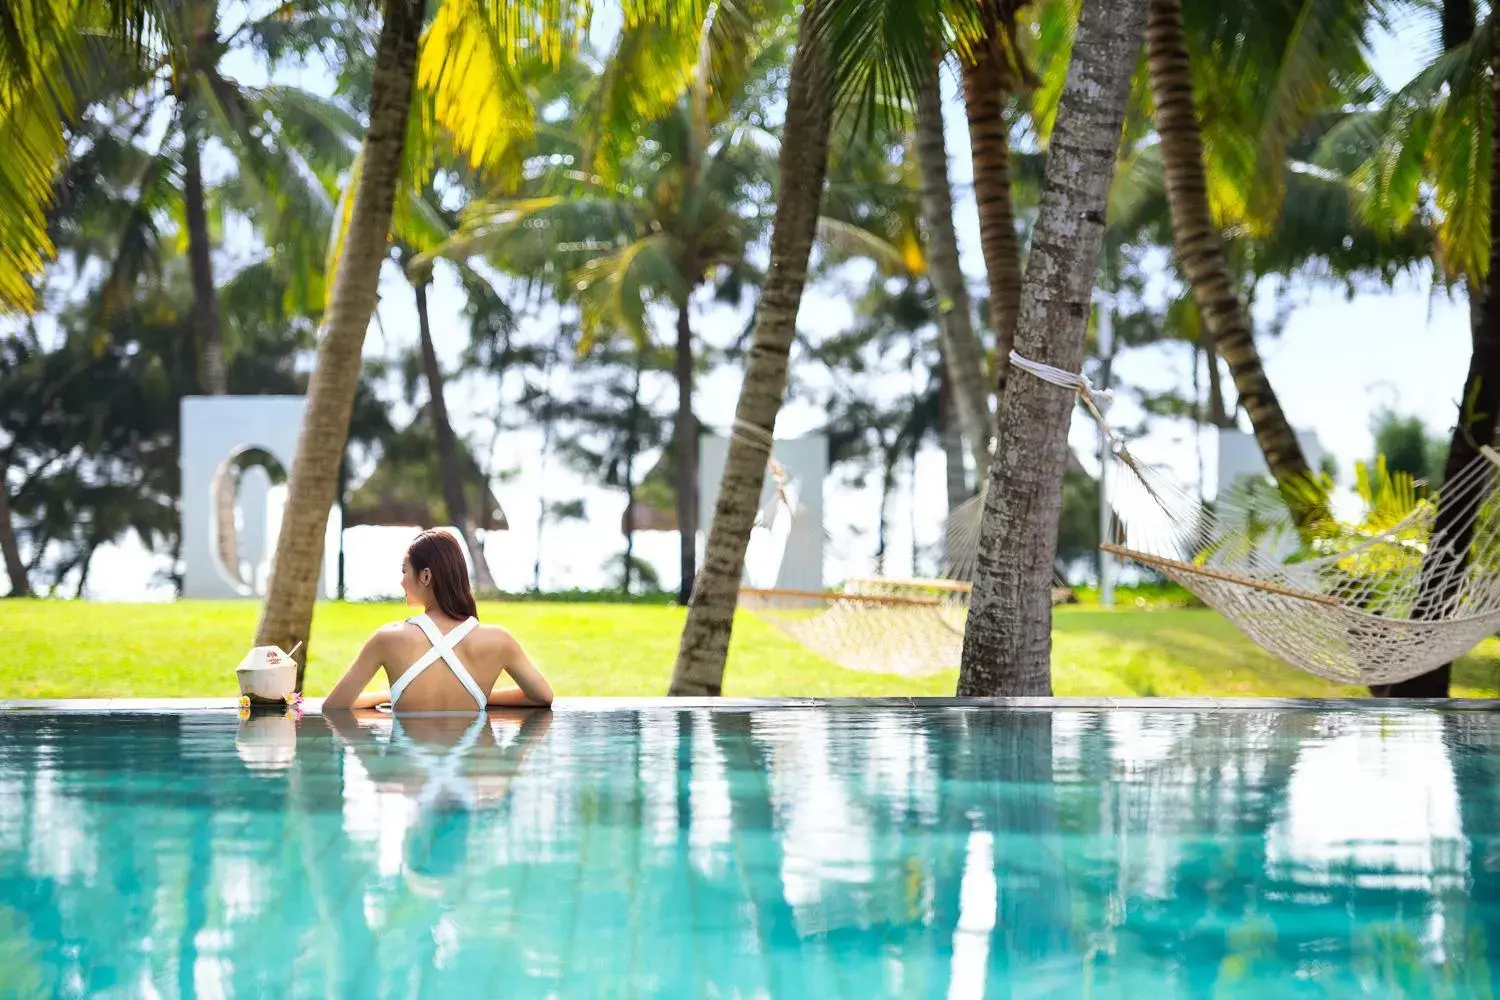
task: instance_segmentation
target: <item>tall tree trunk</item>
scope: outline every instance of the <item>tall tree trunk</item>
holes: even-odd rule
[[[1082,370],[1093,280],[1100,257],[1108,189],[1113,175],[1130,79],[1139,52],[1146,0],[1123,0],[1111,5],[1095,2],[1083,4],[1049,155],[1017,329],[1017,350],[1022,356],[1076,373]],[[957,693],[961,696],[1050,695],[1051,591],[1073,392],[1022,374],[1002,396],[1000,426],[1008,428],[991,467]]]
[[[420,0],[387,0],[373,71],[369,120],[349,224],[308,394],[266,599],[256,634],[257,645],[274,644],[289,650],[300,641],[304,644],[299,662],[298,690],[307,655],[329,511],[336,498],[338,466],[347,441],[351,411],[360,372],[362,345],[376,302],[380,269],[385,256],[396,187],[400,176],[425,4]]]
[[[1202,322],[1212,338],[1213,346],[1228,364],[1241,402],[1246,410],[1270,473],[1282,484],[1305,479],[1310,470],[1297,439],[1266,376],[1244,308],[1231,280],[1221,238],[1209,210],[1201,137],[1193,100],[1189,58],[1183,28],[1180,0],[1150,0],[1146,46],[1150,83],[1156,111],[1176,253],[1198,303]],[[1314,513],[1304,504],[1293,504],[1292,513],[1300,524]]]
[[[969,127],[974,191],[977,204],[981,244],[988,280],[990,322],[995,334],[995,384],[998,398],[1003,395],[1009,373],[1008,356],[1014,343],[1021,298],[1022,276],[1020,245],[1014,215],[1008,129],[1004,118],[1005,78],[999,54],[1004,23],[992,4],[985,4],[986,36],[976,48],[976,60],[963,66],[964,96]]]
[[[184,204],[187,228],[190,272],[193,292],[192,314],[194,331],[200,345],[202,368],[200,375],[205,393],[215,396],[227,394],[227,380],[223,354],[222,328],[211,259],[212,248],[208,225],[205,194],[201,165],[201,140],[196,124],[189,123],[182,155],[184,173]]]
[[[973,326],[971,304],[959,256],[944,136],[939,85],[939,65],[935,60],[917,98],[916,141],[921,172],[923,218],[927,236],[929,273],[938,301],[940,338],[944,348],[942,355],[952,374],[952,384],[961,425],[982,480],[987,475],[990,461],[989,447],[994,425],[985,381],[983,348]]]
[[[1500,398],[1500,309],[1491,308],[1492,297],[1476,279],[1467,281],[1471,324],[1471,360],[1444,470],[1445,483],[1478,455],[1478,445],[1494,442]],[[1441,489],[1414,617],[1441,617],[1447,610],[1462,575],[1456,573],[1444,587],[1440,572],[1453,559],[1467,562],[1474,524],[1464,519],[1459,503],[1445,504]],[[1449,697],[1453,664],[1447,663],[1423,675],[1393,684],[1371,686],[1375,697]],[[1445,0],[1442,11],[1444,49],[1448,50],[1469,41],[1476,25],[1472,0]],[[1492,248],[1488,283],[1492,290],[1496,279],[1496,239],[1500,233],[1500,159],[1491,159],[1491,222]],[[1492,102],[1500,110],[1500,55],[1500,34],[1492,42]],[[1492,120],[1492,158],[1500,149],[1500,121]]]
[[[201,140],[196,121],[191,119],[186,130],[182,159],[184,171],[184,203],[187,227],[190,274],[193,293],[192,320],[201,368],[198,374],[204,391],[210,396],[227,395],[227,380],[223,355],[222,328],[211,262],[212,245],[209,232],[201,164]],[[231,488],[214,490],[214,542],[222,565],[236,584],[246,583],[241,570],[236,509],[237,490]],[[238,469],[227,471],[231,482],[238,482]]]
[[[697,572],[696,549],[698,526],[698,441],[697,426],[692,407],[693,367],[693,350],[689,295],[680,305],[678,311],[675,371],[678,393],[678,405],[675,430],[676,502],[680,544],[680,581],[677,601],[685,607],[690,601]]]
[[[1470,282],[1471,302],[1480,299],[1477,319],[1471,323],[1471,359],[1443,473],[1443,483],[1449,483],[1469,464],[1480,459],[1479,447],[1493,443],[1500,428],[1500,308],[1495,308],[1494,285],[1500,264],[1500,170],[1492,169],[1491,188],[1492,201],[1491,226],[1490,292],[1482,295],[1477,282]],[[1439,490],[1435,517],[1423,563],[1412,618],[1435,620],[1454,613],[1454,604],[1463,581],[1475,529],[1475,514],[1466,498]],[[1414,678],[1370,688],[1375,697],[1444,698],[1450,695],[1452,662]],[[1496,118],[1492,136],[1492,150],[1500,167],[1500,118]],[[1500,112],[1500,75],[1491,80],[1495,110]],[[1500,71],[1500,32],[1496,32],[1492,61]]]
[[[0,464],[0,554],[3,558],[9,582],[9,596],[27,596],[31,592],[28,569],[21,557],[5,477],[5,468]]]
[[[886,576],[886,559],[889,548],[889,505],[895,486],[896,467],[900,454],[897,446],[882,442],[881,449],[882,470],[881,479],[881,491],[878,511],[877,544],[875,555],[875,572],[877,576]]]
[[[75,599],[82,599],[84,594],[91,567],[92,560],[100,544],[99,542],[90,540],[87,544],[81,560],[78,567],[79,571],[79,576],[74,596]]]
[[[636,490],[634,475],[634,464],[639,448],[641,413],[640,397],[642,376],[645,362],[645,350],[637,346],[635,357],[633,380],[629,405],[624,453],[624,484],[627,500],[625,515],[625,547],[623,559],[622,593],[629,597],[634,568],[633,543],[634,539],[633,518]]]
[[[1200,338],[1207,368],[1207,383],[1209,402],[1209,414],[1211,426],[1221,429],[1232,429],[1235,425],[1234,419],[1227,409],[1221,378],[1218,354],[1213,340],[1206,330],[1202,330]]]
[[[971,496],[964,461],[963,437],[959,426],[946,363],[939,370],[940,445],[945,455],[946,488],[947,508],[950,514]]]
[[[477,589],[485,593],[494,593],[498,591],[487,563],[482,544],[465,498],[464,469],[446,408],[443,378],[431,333],[427,296],[427,291],[431,281],[430,272],[410,277],[416,301],[421,352],[428,389],[440,469],[440,478],[449,520],[460,532],[473,559]]]
[[[746,549],[765,478],[776,418],[783,401],[790,352],[825,182],[831,109],[826,63],[812,40],[810,28],[823,6],[823,0],[808,0],[799,19],[799,40],[792,64],[779,166],[779,198],[773,223],[770,265],[757,309],[754,334],[707,543],[703,571],[694,590],[669,692],[673,695],[720,694]]]

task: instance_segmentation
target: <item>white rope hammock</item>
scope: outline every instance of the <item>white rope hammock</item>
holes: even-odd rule
[[[829,661],[853,670],[921,677],[959,667],[963,637],[977,557],[983,502],[982,492],[950,512],[945,529],[945,560],[939,578],[864,577],[847,579],[838,591],[812,591],[747,587],[740,590],[739,604]],[[773,494],[758,512],[751,544],[774,535],[784,547],[788,532],[775,529],[796,514],[791,480],[774,457],[767,465]],[[757,561],[779,566],[779,560],[756,551]]]
[[[1419,497],[1409,480],[1379,485],[1383,501],[1354,524],[1325,519],[1303,539],[1277,487],[1267,483],[1223,491],[1210,505],[1131,454],[1102,416],[1111,397],[1084,377],[1010,353],[1011,364],[1053,384],[1074,390],[1111,442],[1107,467],[1112,529],[1100,548],[1167,576],[1230,620],[1252,640],[1290,665],[1331,681],[1369,686],[1410,679],[1451,661],[1500,629],[1500,454],[1483,446],[1481,456],[1442,486],[1442,500],[1457,514],[1445,535],[1433,535],[1436,496]],[[741,604],[822,656],[850,669],[918,676],[958,667],[978,544],[983,501],[982,493],[951,512],[946,527],[946,556],[943,577],[932,579],[852,578],[837,592],[742,589]],[[771,459],[776,515],[794,516],[786,496],[787,474]]]
[[[1364,685],[1387,684],[1419,676],[1463,654],[1500,628],[1500,497],[1500,456],[1485,445],[1479,457],[1441,487],[1442,502],[1455,511],[1452,528],[1434,535],[1435,497],[1419,497],[1408,479],[1379,485],[1385,500],[1356,523],[1337,522],[1328,516],[1300,533],[1277,487],[1264,483],[1226,490],[1211,504],[1204,503],[1162,473],[1136,460],[1104,419],[1097,401],[1103,396],[1083,376],[1025,359],[1012,351],[1010,363],[1050,383],[1073,389],[1111,441],[1108,490],[1115,526],[1101,547],[1166,575],[1230,620],[1255,642],[1289,664],[1331,681]]]

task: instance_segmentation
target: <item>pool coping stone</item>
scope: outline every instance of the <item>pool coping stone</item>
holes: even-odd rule
[[[1076,710],[1221,711],[1252,710],[1393,712],[1398,711],[1500,711],[1500,699],[1262,698],[1106,698],[1032,697],[977,698],[937,697],[823,698],[777,698],[559,697],[554,703],[553,710],[587,712],[714,709],[736,711],[811,708],[858,709],[925,709]],[[118,698],[78,699],[0,699],[0,713],[173,713],[237,711],[237,698]],[[302,705],[305,715],[321,712],[321,699],[307,699]]]

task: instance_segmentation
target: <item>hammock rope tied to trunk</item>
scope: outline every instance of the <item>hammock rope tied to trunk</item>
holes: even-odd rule
[[[1475,460],[1441,486],[1440,501],[1451,512],[1446,530],[1433,531],[1439,496],[1418,496],[1409,478],[1369,487],[1392,493],[1354,525],[1325,518],[1317,531],[1300,533],[1278,488],[1265,482],[1222,490],[1211,505],[1183,488],[1170,475],[1135,459],[1102,415],[1111,395],[1094,387],[1087,377],[1026,359],[1012,351],[1009,363],[1045,381],[1073,390],[1107,437],[1111,528],[1100,548],[1165,575],[1228,619],[1258,645],[1294,667],[1331,681],[1369,686],[1392,683],[1423,674],[1464,654],[1500,628],[1500,455],[1486,445]],[[742,588],[739,603],[820,655],[849,669],[919,676],[958,667],[977,555],[984,493],[949,513],[943,576],[933,579],[857,578],[835,592]],[[769,467],[776,490],[756,519],[761,528],[796,514],[786,474],[772,457]]]
[[[1186,491],[1167,475],[1135,459],[1101,414],[1099,394],[1086,377],[1025,359],[1012,351],[1010,363],[1048,382],[1074,390],[1109,440],[1108,493],[1113,516],[1110,536],[1100,547],[1162,573],[1227,618],[1257,644],[1294,667],[1329,680],[1366,686],[1393,683],[1422,675],[1466,653],[1500,627],[1500,455],[1484,444],[1478,457],[1441,486],[1438,497],[1418,497],[1409,479],[1374,487],[1394,494],[1354,525],[1323,518],[1316,528],[1299,530],[1279,489],[1263,483],[1223,490],[1211,506]],[[1448,525],[1441,533],[1433,529],[1439,502],[1450,511]]]

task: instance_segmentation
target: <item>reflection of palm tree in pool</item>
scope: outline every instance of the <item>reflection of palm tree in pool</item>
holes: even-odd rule
[[[1461,830],[1467,846],[1468,892],[1458,924],[1462,937],[1460,954],[1448,956],[1463,970],[1455,977],[1472,996],[1499,996],[1500,972],[1500,763],[1496,763],[1500,748],[1491,713],[1443,713],[1444,741],[1459,802]]]
[[[737,859],[745,878],[763,955],[767,958],[767,987],[771,998],[797,996],[798,982],[795,973],[786,981],[787,964],[776,960],[778,949],[795,947],[800,939],[780,874],[784,868],[781,841],[773,813],[770,780],[770,761],[752,731],[752,713],[719,711],[709,714],[715,742],[724,756],[729,775],[749,775],[754,784],[730,781],[731,827]],[[687,731],[692,718],[685,713],[678,713],[679,725]],[[754,850],[747,858],[744,848],[747,843]]]

